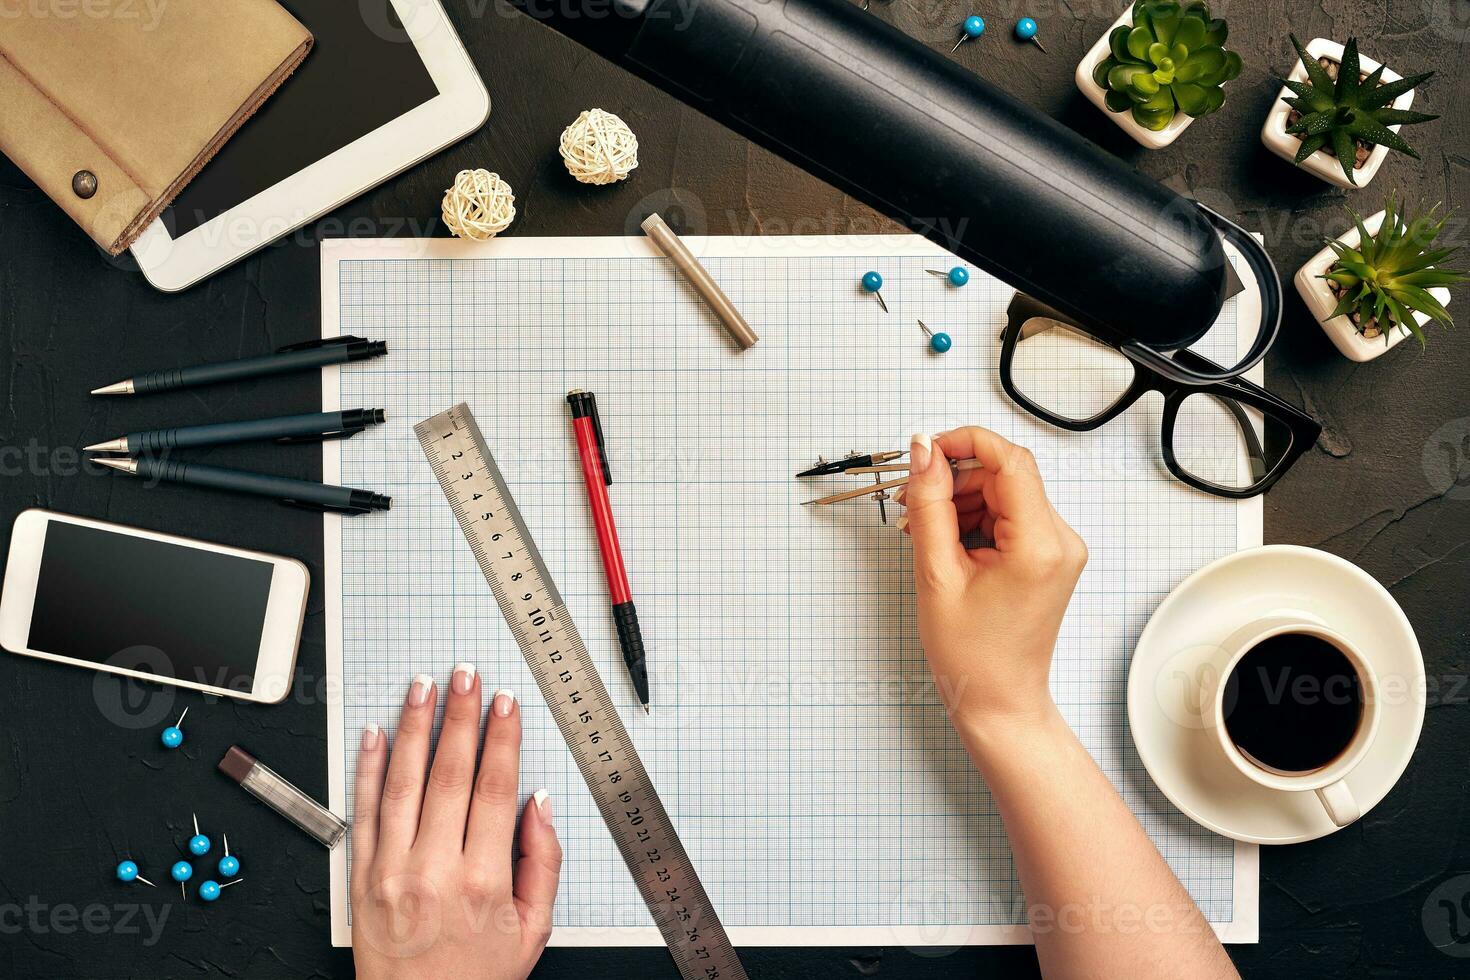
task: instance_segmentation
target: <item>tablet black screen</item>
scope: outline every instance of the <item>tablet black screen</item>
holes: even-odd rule
[[[439,93],[412,43],[407,38],[389,0],[282,0],[284,6],[313,33],[316,44],[300,66],[184,189],[162,216],[171,237],[177,238],[355,140],[435,97]],[[295,223],[303,216],[281,215]]]

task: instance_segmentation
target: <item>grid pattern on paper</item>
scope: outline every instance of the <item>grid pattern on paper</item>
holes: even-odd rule
[[[1057,644],[1051,687],[1063,711],[1212,922],[1232,919],[1232,844],[1183,819],[1149,781],[1127,737],[1124,698],[1128,653],[1154,606],[1185,574],[1237,548],[1236,506],[1177,485],[1160,463],[1158,399],[1153,395],[1101,430],[1077,435],[1045,425],[1009,404],[997,382],[998,336],[1011,290],[981,273],[957,289],[924,271],[949,267],[943,259],[807,252],[797,257],[708,258],[705,263],[763,338],[751,352],[735,353],[706,309],[660,257],[340,260],[340,332],[387,340],[392,355],[342,370],[341,407],[384,407],[390,422],[341,445],[342,483],[392,494],[392,512],[342,523],[344,745],[350,808],[356,738],[364,723],[394,720],[411,674],[431,672],[444,687],[454,662],[476,662],[487,693],[506,686],[521,695],[524,717],[522,792],[549,787],[567,857],[555,921],[560,926],[647,926],[651,921],[412,435],[412,424],[463,400],[469,404],[724,923],[734,926],[878,926],[1021,923],[1024,906],[998,811],[947,723],[917,640],[908,542],[865,500],[818,510],[798,503],[853,483],[792,479],[821,455],[906,447],[909,433],[982,423],[1036,452],[1057,508],[1086,538],[1092,554]],[[643,716],[621,662],[564,396],[574,386],[596,392],[611,458],[613,507],[649,654],[654,715]],[[1202,349],[1228,363],[1235,327],[1227,314]],[[889,315],[856,284],[868,268],[881,269]],[[932,355],[915,318],[955,337],[949,354]],[[1078,361],[1058,383],[1087,386],[1091,368]]]

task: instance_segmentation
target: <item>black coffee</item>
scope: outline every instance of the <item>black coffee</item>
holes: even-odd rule
[[[1262,641],[1241,658],[1226,682],[1223,704],[1226,730],[1233,743],[1249,758],[1268,769],[1289,773],[1310,772],[1330,764],[1351,742],[1360,724],[1363,710],[1361,683],[1352,663],[1336,646],[1318,637],[1301,633],[1282,633]]]

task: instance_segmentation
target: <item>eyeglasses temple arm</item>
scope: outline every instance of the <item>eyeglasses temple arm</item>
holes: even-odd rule
[[[1192,370],[1178,364],[1174,359],[1147,346],[1135,343],[1124,344],[1121,349],[1126,355],[1145,364],[1167,377],[1183,383],[1218,382],[1236,378],[1260,362],[1274,342],[1279,332],[1283,305],[1283,299],[1280,279],[1274,264],[1262,245],[1248,232],[1200,202],[1194,202],[1223,238],[1236,248],[1253,273],[1261,300],[1261,313],[1258,332],[1251,349],[1242,361],[1230,369]]]
[[[1263,478],[1267,470],[1264,449],[1249,418],[1242,407],[1232,399],[1216,396],[1216,401],[1224,406],[1234,417],[1243,435],[1249,459],[1253,462],[1252,477],[1255,481]]]

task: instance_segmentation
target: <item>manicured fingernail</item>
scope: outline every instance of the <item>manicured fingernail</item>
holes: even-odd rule
[[[927,469],[929,464],[932,446],[932,439],[928,434],[916,433],[911,437],[911,471],[922,471]]]
[[[381,736],[381,731],[378,725],[369,722],[363,729],[361,738],[360,747],[361,750],[371,750],[377,747],[379,739]]]
[[[494,715],[504,718],[511,714],[515,703],[515,696],[513,690],[503,689],[496,692],[492,705]]]
[[[897,519],[896,524],[897,529],[901,532],[905,531],[909,522],[909,518],[906,516],[902,516]]]
[[[432,678],[424,674],[418,674],[412,680],[407,699],[410,706],[417,707],[424,705],[428,701],[429,692],[433,684]]]
[[[473,664],[466,662],[455,665],[452,676],[452,688],[455,693],[462,695],[468,694],[473,686],[476,670]]]
[[[544,787],[535,791],[533,795],[533,800],[541,816],[546,822],[550,823],[553,816],[553,811],[549,799],[549,793]]]

